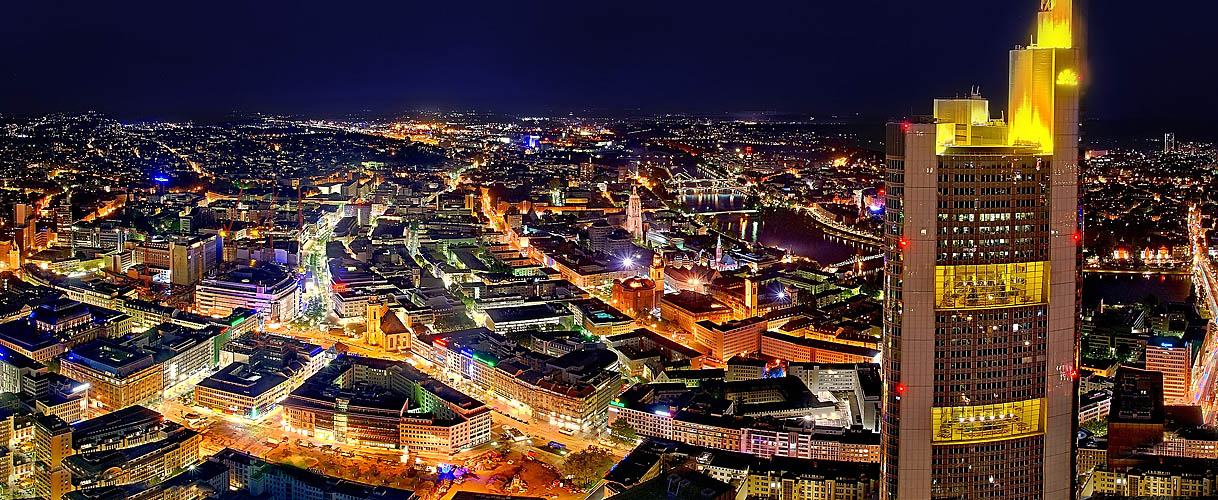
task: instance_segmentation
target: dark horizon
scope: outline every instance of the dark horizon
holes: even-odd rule
[[[325,2],[309,1],[299,5],[230,5],[208,9],[189,4],[18,4],[0,23],[0,41],[11,49],[0,78],[0,112],[28,114],[97,110],[124,121],[193,119],[207,121],[238,112],[332,116],[363,112],[390,114],[412,109],[475,109],[506,113],[564,114],[588,109],[646,113],[738,114],[746,111],[812,115],[853,114],[882,117],[929,113],[929,96],[958,96],[977,84],[998,110],[1006,108],[1005,50],[1029,39],[1036,0],[1021,0],[977,8],[975,2],[944,0],[929,6],[923,3],[873,0],[845,4],[824,2],[744,9],[735,3],[676,3],[591,6],[582,4],[531,5],[499,3],[328,8]],[[1209,86],[1217,70],[1196,60],[1201,49],[1213,43],[1207,22],[1218,13],[1218,5],[1207,3],[1182,9],[1147,9],[1142,1],[1094,1],[1086,12],[1088,69],[1083,110],[1089,118],[1162,120],[1218,114],[1218,102]]]

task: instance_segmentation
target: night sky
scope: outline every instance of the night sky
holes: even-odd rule
[[[929,112],[932,97],[963,93],[974,84],[1005,109],[1007,49],[1029,40],[1037,0],[857,0],[588,2],[454,1],[146,2],[7,1],[0,18],[0,112],[103,111],[123,119],[200,118],[236,111],[329,114],[360,111],[393,112],[409,109],[478,109],[511,112],[615,111],[861,113],[887,116]],[[1210,0],[1091,0],[1087,15],[1089,71],[1083,110],[1091,117],[1164,119],[1184,111],[1194,118],[1217,115],[1216,79],[1218,2]]]

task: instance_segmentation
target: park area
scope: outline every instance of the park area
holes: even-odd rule
[[[486,451],[455,463],[438,463],[434,460],[409,460],[409,464],[397,460],[348,453],[339,448],[310,446],[288,441],[275,446],[264,456],[268,460],[358,482],[415,491],[421,500],[445,500],[460,491],[529,496],[566,500],[583,498],[582,490],[563,479],[562,468],[576,475],[571,481],[587,486],[600,469],[607,469],[613,461],[604,450],[595,448],[568,455],[550,453],[541,448],[521,450],[503,448]]]

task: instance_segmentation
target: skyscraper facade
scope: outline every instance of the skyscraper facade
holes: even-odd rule
[[[69,194],[63,200],[61,204],[55,207],[53,212],[56,226],[56,231],[61,241],[67,243],[70,238],[69,231],[70,233],[73,222],[71,204],[71,198]]]
[[[934,115],[888,124],[886,142],[885,301],[883,449],[884,498],[937,498],[1055,499],[1072,497],[1074,433],[1076,429],[1078,262],[1080,255],[1077,147],[1079,57],[1074,42],[1072,0],[1041,0],[1034,44],[1010,51],[1009,109],[1006,120],[991,118],[988,101],[975,92],[961,98],[934,100]]]

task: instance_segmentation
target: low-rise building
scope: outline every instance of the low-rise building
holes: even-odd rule
[[[177,427],[165,434],[161,439],[132,447],[80,453],[67,457],[64,461],[64,467],[70,474],[73,489],[80,489],[129,484],[168,478],[176,472],[199,462],[201,458],[199,446],[201,438],[197,432],[185,428]]]
[[[235,309],[242,308],[251,309],[261,312],[270,322],[286,322],[296,317],[301,311],[300,293],[301,289],[298,276],[285,268],[271,263],[264,263],[254,267],[242,267],[213,278],[204,279],[195,289],[195,306],[202,314],[221,315],[228,315]]]
[[[838,363],[862,363],[877,362],[880,352],[875,349],[844,343],[834,342],[813,338],[799,337],[773,332],[766,332],[761,335],[759,352],[763,355],[791,362]]]
[[[1185,459],[1161,457],[1157,459],[1148,459],[1138,466],[1112,469],[1105,467],[1097,467],[1082,486],[1080,496],[1084,498],[1096,495],[1107,495],[1121,497],[1140,497],[1175,498],[1196,497],[1211,498],[1218,493],[1218,484],[1214,472],[1218,466],[1218,462],[1211,460]]]
[[[591,430],[605,424],[606,408],[621,387],[621,376],[615,369],[618,357],[606,349],[575,351],[555,357],[529,350],[484,327],[461,331],[424,335],[411,345],[415,353],[439,366],[447,377],[467,380],[500,398],[505,412],[520,420],[537,419],[563,428]]]
[[[709,320],[705,320],[695,323],[693,332],[695,340],[709,349],[709,362],[717,366],[724,366],[725,362],[731,357],[759,351],[761,346],[761,336],[767,327],[766,319],[759,317],[752,317],[746,319],[729,321],[724,323],[716,323]]]
[[[706,354],[696,349],[683,345],[649,329],[637,329],[632,332],[606,337],[605,340],[611,350],[618,354],[620,366],[626,375],[652,381],[667,365],[688,363],[694,369],[701,368],[706,362]]]
[[[1102,389],[1083,393],[1079,398],[1079,424],[1106,419],[1110,410],[1112,399],[1112,390]]]
[[[274,371],[257,369],[246,363],[233,362],[212,375],[202,380],[195,386],[194,395],[195,404],[219,413],[257,419],[271,412],[289,393],[290,379]]]
[[[0,324],[0,344],[40,362],[44,362],[61,354],[66,350],[99,338],[117,338],[131,333],[132,318],[124,313],[111,309],[64,298],[60,298],[33,308],[27,316]]]
[[[139,348],[152,354],[155,362],[162,366],[164,391],[211,373],[218,368],[223,347],[230,339],[227,328],[213,326],[197,329],[166,323],[157,326],[143,333],[124,340],[125,345]]]
[[[732,500],[736,498],[736,489],[729,484],[718,480],[691,468],[678,468],[667,474],[662,474],[656,477],[633,486],[617,494],[612,497],[621,500],[650,500],[659,499],[682,500]]]
[[[564,308],[547,303],[514,307],[506,307],[489,309],[485,310],[486,319],[485,326],[496,333],[502,334],[532,330],[554,330],[571,329],[573,321],[573,315]]]
[[[589,336],[604,337],[631,332],[635,327],[635,320],[597,298],[590,299],[568,302],[570,309],[574,316],[573,323],[580,326]]]
[[[60,373],[70,378],[89,384],[89,394],[90,406],[100,413],[116,411],[133,405],[149,403],[161,397],[164,386],[162,367],[156,363],[151,354],[138,348],[126,346],[108,339],[99,339],[74,349],[64,358],[60,360]]]
[[[879,492],[880,465],[876,463],[865,463],[828,460],[810,460],[785,457],[775,457],[767,461],[761,461],[749,467],[742,489],[745,498],[761,500],[811,499],[862,500],[874,498]]]
[[[653,437],[716,449],[741,452],[762,457],[781,456],[807,459],[878,463],[881,455],[879,434],[854,424],[856,420],[848,404],[821,402],[795,377],[787,377],[785,382],[762,384],[755,380],[720,383],[705,381],[695,388],[682,383],[637,384],[616,398],[609,409],[610,423],[622,418],[641,436]],[[812,418],[791,419],[789,414],[805,414]]]
[[[229,468],[218,462],[209,460],[190,467],[163,481],[148,481],[124,485],[99,487],[69,492],[64,498],[68,500],[204,500],[217,498],[229,491]]]
[[[117,449],[133,447],[162,439],[165,433],[181,426],[170,422],[166,422],[160,413],[139,405],[135,405],[90,419],[72,425],[72,448],[79,453]]]
[[[337,356],[334,349],[326,349],[316,344],[288,336],[260,333],[247,333],[233,338],[223,346],[221,354],[221,365],[236,362],[250,364],[257,370],[269,370],[277,372],[291,379],[291,390],[319,371]]]
[[[723,322],[731,320],[733,316],[733,310],[709,295],[687,290],[683,290],[678,293],[672,294],[665,294],[660,300],[661,318],[666,321],[670,321],[683,331],[693,333],[695,328],[695,324],[701,321]]]
[[[373,446],[427,453],[450,454],[481,445],[491,440],[491,411],[483,403],[435,380],[406,363],[368,358],[341,356],[297,389],[284,401],[286,429],[322,439],[357,445]]]

